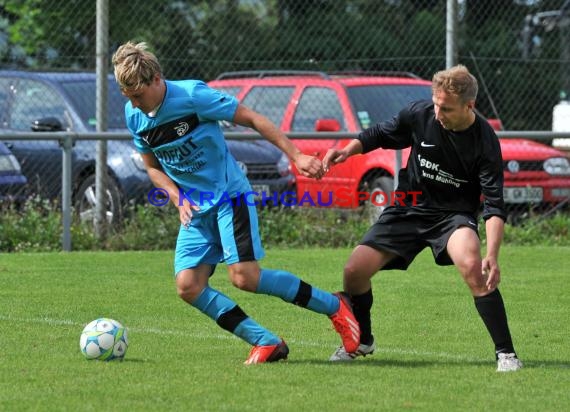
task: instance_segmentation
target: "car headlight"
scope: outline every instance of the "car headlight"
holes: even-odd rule
[[[131,154],[131,159],[137,168],[138,169],[142,171],[146,171],[146,168],[142,159],[142,157],[139,152],[133,151]]]
[[[544,161],[544,170],[548,173],[552,175],[570,175],[570,163],[569,159],[562,157],[557,157],[553,158],[550,158]]]
[[[8,155],[0,155],[0,171],[3,172],[15,172],[20,173],[21,171],[20,165],[16,158],[12,155]]]
[[[277,163],[277,169],[279,173],[281,176],[285,176],[291,173],[291,164],[289,158],[284,154],[283,153]]]

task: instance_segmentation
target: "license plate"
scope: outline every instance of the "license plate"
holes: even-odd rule
[[[505,203],[537,203],[543,201],[543,189],[539,187],[513,187],[509,188],[504,188],[504,197]]]

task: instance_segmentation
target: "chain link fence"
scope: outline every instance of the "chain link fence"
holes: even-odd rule
[[[126,0],[109,4],[109,55],[123,42],[131,39],[147,41],[160,58],[166,76],[173,79],[190,77],[210,80],[227,71],[259,69],[285,69],[330,71],[347,70],[377,71],[383,70],[409,71],[428,79],[445,65],[447,0],[216,0],[202,1]],[[457,0],[456,61],[467,65],[483,84],[478,104],[486,116],[499,116],[507,130],[550,130],[552,125],[552,109],[558,103],[561,92],[570,93],[570,17],[567,13],[568,0]],[[0,4],[0,60],[3,68],[64,69],[95,69],[96,2],[77,0],[2,0]]]
[[[465,64],[481,82],[477,108],[486,118],[498,119],[506,131],[545,131],[553,129],[553,110],[559,104],[558,131],[569,131],[564,97],[570,90],[570,0],[323,0],[125,0],[108,3],[108,67],[113,51],[126,40],[146,41],[159,58],[168,79],[197,78],[210,81],[227,72],[260,71],[311,71],[326,75],[337,71],[383,76],[390,72],[428,79],[450,61]],[[0,63],[3,69],[0,81],[0,123],[4,132],[95,131],[95,80],[97,32],[96,1],[72,0],[0,0]],[[564,139],[554,149],[549,135],[535,135],[542,143],[530,146],[527,139],[508,149],[520,154],[505,161],[505,171],[519,192],[511,194],[513,208],[523,213],[537,205],[556,210],[568,202],[570,183]],[[4,141],[6,157],[11,152],[19,163],[29,189],[46,197],[58,197],[61,172],[61,154],[58,142],[36,141],[31,133],[28,139]],[[151,187],[136,153],[129,141],[110,141],[108,151],[110,176],[108,218],[121,215],[123,204],[144,202]],[[73,158],[73,203],[88,216],[94,198],[95,142],[75,143]],[[260,189],[276,182],[289,189],[294,179],[283,170],[286,160],[272,154],[248,156],[244,141],[230,148],[251,172],[248,176]],[[122,99],[110,76],[108,129],[120,132],[122,126]],[[372,172],[358,182],[359,189],[378,183],[378,178],[387,177],[394,172],[386,167]],[[330,113],[320,114],[328,96],[317,94],[308,120],[331,117]],[[323,130],[355,131],[370,124],[360,117],[353,129],[342,116],[339,129],[325,126]],[[272,108],[290,101],[286,99],[251,105],[271,118]],[[305,150],[323,155],[323,140],[302,143]],[[240,86],[226,91],[253,102]],[[356,170],[332,171],[338,181]],[[291,109],[283,108],[282,117],[273,118],[281,122]],[[61,73],[47,76],[37,74],[48,70]],[[296,130],[314,132],[314,121],[309,129]],[[295,132],[292,122],[286,131]],[[69,75],[69,71],[90,73]]]

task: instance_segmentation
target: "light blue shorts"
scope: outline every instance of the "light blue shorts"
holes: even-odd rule
[[[255,206],[247,203],[243,195],[228,202],[223,202],[213,207],[206,213],[202,215],[194,215],[188,228],[181,225],[177,240],[174,265],[176,275],[182,270],[196,267],[202,264],[208,264],[215,265],[221,262],[229,264],[259,260],[265,255],[259,233],[257,212]]]

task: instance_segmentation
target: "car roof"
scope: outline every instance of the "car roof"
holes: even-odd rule
[[[354,71],[332,72],[288,70],[256,70],[252,71],[246,71],[226,72],[221,74],[214,80],[209,83],[216,84],[233,85],[254,84],[258,85],[305,84],[321,84],[333,82],[348,86],[356,86],[376,84],[381,85],[391,84],[422,85],[422,86],[431,85],[430,81],[421,78],[412,73],[406,72],[382,71],[372,72]]]
[[[13,70],[0,70],[0,76],[9,77],[14,77],[34,79],[39,79],[50,82],[77,81],[88,79],[96,79],[96,73],[84,71],[77,72],[63,71],[41,71]],[[113,74],[109,74],[108,77],[111,78]]]

